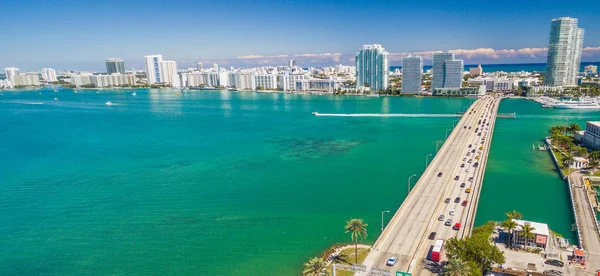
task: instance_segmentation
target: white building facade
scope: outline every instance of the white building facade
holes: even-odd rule
[[[6,79],[14,83],[14,76],[18,75],[19,73],[19,69],[15,67],[8,67],[3,69],[5,73]]]
[[[552,20],[551,25],[548,53],[547,67],[546,71],[545,84],[552,86],[577,86],[577,77],[579,70],[583,42],[584,32],[583,28],[578,28],[578,18],[562,17]]]
[[[389,54],[380,44],[373,44],[369,45],[364,45],[361,51],[356,54],[356,87],[359,88],[370,87],[371,91],[375,93],[380,90],[387,90],[389,83]]]
[[[162,83],[165,82],[161,72],[163,72],[162,68],[163,62],[162,55],[149,55],[144,57],[145,63],[145,67],[146,71],[148,84]]]
[[[431,88],[432,92],[437,88],[462,88],[462,80],[464,68],[463,60],[456,60],[453,53],[433,53],[433,66],[432,68],[433,72]]]
[[[600,148],[600,122],[596,121],[588,121],[586,124],[585,132],[584,133],[582,139],[583,144],[589,149],[592,150],[599,150]]]
[[[40,71],[42,80],[46,82],[54,82],[58,81],[55,69],[51,68],[42,68]]]
[[[161,66],[162,72],[162,82],[170,85],[173,87],[180,87],[180,81],[179,76],[177,70],[177,65],[176,61],[169,60],[165,60],[163,61],[162,62],[162,68]]]

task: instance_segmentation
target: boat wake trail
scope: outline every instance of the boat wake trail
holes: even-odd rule
[[[564,115],[518,115],[517,118],[520,119],[549,119],[564,120],[565,118],[572,119],[594,119],[599,117],[597,116],[584,115],[574,114],[566,114]]]
[[[28,101],[0,101],[0,103],[17,104],[35,105],[43,105],[44,103],[45,102]]]
[[[463,115],[457,114],[404,114],[400,113],[392,114],[366,113],[358,113],[354,114],[350,113],[338,113],[340,114],[332,113],[323,113],[313,112],[312,114],[319,117],[460,117]]]

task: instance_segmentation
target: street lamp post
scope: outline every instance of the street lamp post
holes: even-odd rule
[[[426,157],[426,164],[425,168],[427,169],[428,163],[428,159],[431,155],[432,157],[432,154],[427,154]]]
[[[382,215],[381,213],[382,217],[381,226],[381,231],[385,230],[384,229],[384,213],[387,213],[385,212],[389,213],[391,211],[387,210],[386,211],[382,211]]]
[[[439,147],[439,143],[444,141],[437,141],[436,144],[436,154],[438,151]]]
[[[411,178],[416,176],[416,174],[411,175],[408,179],[408,192],[409,194],[411,189],[410,184]]]

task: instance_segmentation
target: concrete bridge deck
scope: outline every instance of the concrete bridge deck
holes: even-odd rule
[[[435,265],[426,260],[434,241],[427,238],[432,231],[437,233],[435,239],[446,239],[469,235],[472,228],[490,144],[500,98],[486,96],[475,101],[456,126],[444,144],[395,214],[375,244],[363,264],[367,267],[367,272],[373,268],[380,270],[408,272],[418,275],[432,274],[428,269],[434,269]],[[386,260],[393,256],[399,257],[397,264],[392,267],[386,266]],[[458,222],[462,225],[460,231],[452,230],[453,225]],[[444,223],[448,218],[452,219],[452,226],[444,226]],[[440,222],[437,217],[443,214],[445,218]],[[449,210],[455,210],[454,216],[449,214]],[[466,193],[467,188],[471,188],[471,193]],[[466,200],[466,207],[461,203]],[[459,187],[465,182],[464,188]],[[448,197],[450,202],[445,202]]]

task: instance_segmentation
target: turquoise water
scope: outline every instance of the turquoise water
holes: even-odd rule
[[[4,91],[0,99],[0,155],[0,217],[0,275],[75,275],[88,274],[111,275],[173,275],[296,275],[302,268],[302,263],[333,243],[351,241],[343,229],[345,221],[353,217],[364,218],[369,225],[369,243],[380,233],[381,211],[396,209],[406,195],[407,177],[424,171],[426,154],[435,152],[436,141],[442,140],[454,118],[403,118],[315,117],[310,113],[452,113],[464,110],[473,100],[393,97],[345,97],[209,91],[186,91],[178,98],[173,90],[136,90],[138,97],[130,96],[131,90],[84,90],[77,94],[65,89],[56,93],[46,90],[41,95],[36,91]],[[516,209],[522,211],[526,219],[547,221],[553,229],[568,236],[572,217],[565,185],[558,179],[547,154],[531,151],[531,144],[544,136],[547,127],[563,118],[525,118],[516,120],[498,120],[477,219],[478,223],[492,219],[501,219],[505,210]],[[515,111],[519,114],[555,114],[525,100],[509,100],[500,105],[501,112]],[[531,196],[517,195],[517,189],[535,193]]]

